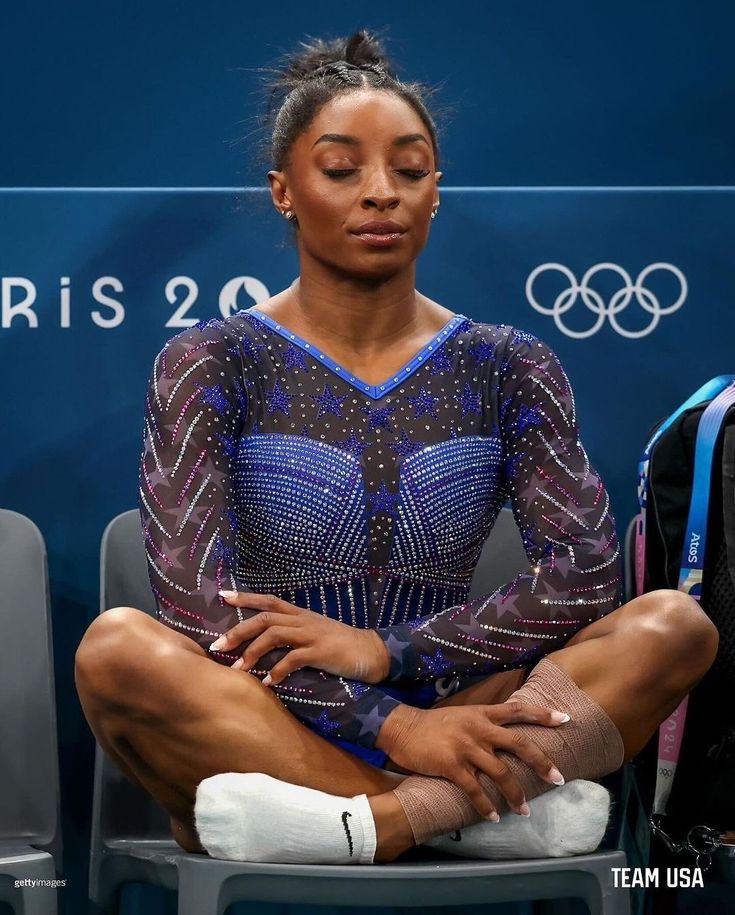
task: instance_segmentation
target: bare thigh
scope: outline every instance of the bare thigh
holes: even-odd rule
[[[374,766],[327,741],[301,723],[254,675],[219,664],[190,638],[167,627],[144,612],[130,608],[117,608],[104,612],[90,625],[76,654],[75,676],[78,693],[88,724],[102,747],[127,777],[147,790],[179,824],[191,828],[196,788],[203,779],[222,772],[262,772],[285,781],[347,797],[359,794],[375,795],[390,791],[403,777]]]

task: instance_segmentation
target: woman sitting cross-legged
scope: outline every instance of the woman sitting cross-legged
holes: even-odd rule
[[[535,336],[504,324],[478,322],[433,301],[415,289],[416,261],[439,209],[437,133],[417,85],[399,82],[373,36],[360,32],[348,40],[317,42],[290,58],[275,87],[286,94],[272,121],[270,188],[273,205],[294,228],[301,273],[287,289],[249,309],[196,325],[172,338],[155,359],[145,406],[145,437],[140,469],[140,508],[157,618],[129,606],[108,610],[91,624],[76,654],[76,681],[84,712],[97,739],[119,768],[167,809],[178,844],[190,851],[248,861],[371,863],[391,861],[413,846],[428,842],[456,854],[489,857],[575,854],[597,848],[608,820],[609,794],[596,780],[634,757],[714,662],[719,634],[695,600],[677,591],[656,591],[621,605],[621,559],[608,494],[584,451],[570,383],[555,353]],[[470,582],[484,542],[507,498],[523,538],[530,566],[495,592],[468,599]]]

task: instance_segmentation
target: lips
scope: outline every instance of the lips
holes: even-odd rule
[[[405,226],[392,220],[368,221],[356,229],[352,230],[353,234],[364,235],[362,234],[377,235],[402,234],[406,231]]]

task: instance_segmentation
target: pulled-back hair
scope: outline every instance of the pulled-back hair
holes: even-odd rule
[[[264,88],[267,100],[266,110],[262,123],[263,135],[259,156],[272,168],[283,170],[289,166],[291,148],[299,135],[308,128],[322,107],[336,96],[365,88],[390,92],[401,98],[415,110],[429,132],[437,169],[439,165],[438,129],[428,109],[428,101],[437,90],[420,83],[401,81],[383,48],[382,42],[376,33],[363,29],[347,37],[328,39],[319,38],[300,43],[302,50],[284,55],[276,68],[265,68]]]

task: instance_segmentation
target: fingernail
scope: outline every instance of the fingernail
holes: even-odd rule
[[[487,818],[489,820],[496,823],[500,821],[500,817],[496,811],[494,811],[488,815]]]
[[[549,771],[549,776],[552,782],[557,785],[561,785],[565,784],[565,780],[559,771],[559,770],[553,767]]]
[[[221,636],[208,647],[210,651],[216,650],[220,650],[225,647],[227,640],[225,636]]]
[[[561,723],[565,723],[572,719],[570,717],[568,713],[562,713],[558,711],[551,711],[551,717],[554,722]]]
[[[218,591],[218,595],[227,598],[232,598],[237,596],[238,591],[224,590]]]
[[[267,674],[262,681],[261,681],[263,685],[268,686],[270,686],[272,682],[270,674]]]
[[[239,658],[233,663],[232,668],[235,669],[239,669],[243,667],[244,666],[244,662],[242,658],[243,657]]]
[[[527,803],[524,802],[519,808],[519,813],[526,817],[530,817],[531,813],[530,808]]]

